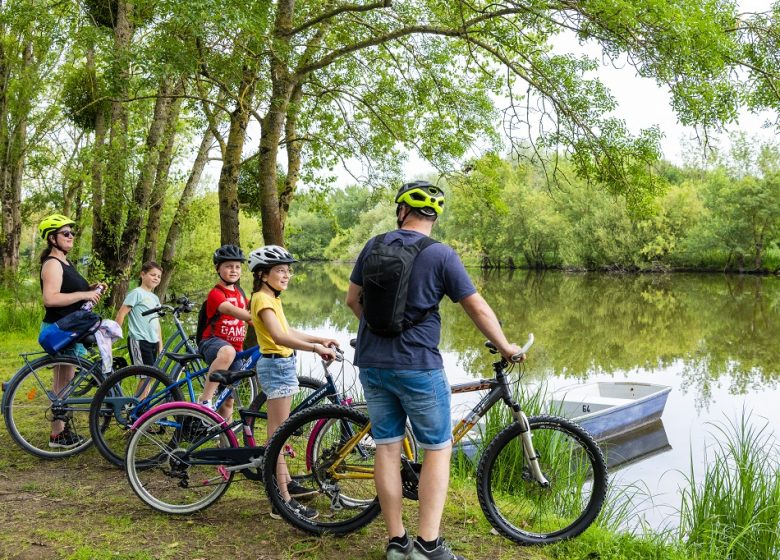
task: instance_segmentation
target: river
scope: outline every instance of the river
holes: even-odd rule
[[[663,417],[663,431],[655,436],[668,441],[662,450],[613,471],[612,484],[618,486],[637,486],[648,499],[637,501],[635,512],[655,528],[675,526],[681,491],[691,470],[700,477],[720,431],[713,426],[738,421],[744,410],[755,424],[769,423],[773,430],[780,426],[780,344],[780,278],[709,274],[621,275],[517,272],[469,270],[474,282],[501,319],[509,338],[521,344],[532,331],[536,339],[523,373],[523,384],[554,389],[588,380],[630,380],[664,384],[672,387]],[[293,327],[336,337],[346,349],[358,323],[343,302],[352,265],[299,265],[289,290],[283,296],[287,317]],[[451,382],[491,375],[491,357],[483,346],[484,340],[459,306],[444,300],[441,309],[443,328],[441,348]],[[310,353],[301,353],[302,373],[317,372],[320,366]],[[346,383],[353,383],[355,372],[347,366]],[[458,416],[465,405],[455,401],[453,415]]]

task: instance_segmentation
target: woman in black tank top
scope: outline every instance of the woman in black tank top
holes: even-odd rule
[[[41,329],[75,311],[88,301],[95,303],[99,301],[101,294],[97,289],[98,285],[91,286],[66,258],[73,247],[75,222],[63,215],[55,214],[44,219],[39,225],[39,233],[47,245],[41,256],[41,264],[40,281],[45,312]],[[53,448],[71,448],[80,444],[84,439],[61,420],[54,420],[52,424],[49,446]],[[73,377],[76,370],[73,366],[55,366],[52,388],[54,392],[60,391]],[[63,353],[73,355],[83,353],[83,346],[78,344]]]

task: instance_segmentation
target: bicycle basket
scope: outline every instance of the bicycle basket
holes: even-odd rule
[[[54,354],[81,340],[94,332],[99,328],[101,320],[100,316],[90,311],[82,310],[77,310],[42,330],[39,336],[38,342],[45,351],[50,354]]]

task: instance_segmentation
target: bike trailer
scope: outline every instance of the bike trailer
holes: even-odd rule
[[[97,331],[101,322],[101,317],[93,312],[84,310],[77,310],[42,330],[39,336],[38,341],[42,348],[49,354],[54,354],[81,340]]]

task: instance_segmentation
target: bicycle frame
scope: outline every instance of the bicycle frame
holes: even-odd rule
[[[246,421],[248,417],[259,416],[259,413],[246,409],[239,409],[240,419],[229,423],[213,410],[196,403],[166,403],[146,412],[134,422],[131,429],[135,432],[146,419],[152,415],[178,406],[196,410],[206,413],[219,424],[220,430],[214,433],[210,433],[189,446],[186,455],[209,439],[220,433],[227,433],[237,447],[223,449],[219,448],[196,452],[191,456],[200,464],[224,465],[227,471],[241,471],[245,469],[259,467],[259,461],[253,461],[237,464],[237,462],[247,458],[263,448],[257,445],[252,429]],[[312,406],[324,399],[331,397],[335,397],[337,404],[351,404],[351,399],[343,397],[339,392],[332,374],[324,363],[325,375],[325,384],[301,402],[291,411],[291,415]],[[232,429],[243,424],[244,439],[247,445],[240,447]],[[161,422],[161,425],[176,428],[175,423]]]
[[[548,486],[549,482],[540,469],[537,454],[533,446],[529,423],[519,404],[514,400],[505,370],[509,362],[502,358],[492,364],[496,376],[491,379],[483,379],[457,384],[451,387],[451,394],[460,394],[488,390],[487,394],[476,404],[466,416],[457,422],[452,431],[453,444],[458,443],[487,413],[498,401],[503,401],[510,408],[514,421],[521,426],[519,437],[524,448],[529,467],[534,477],[542,487]],[[373,478],[374,472],[372,468],[351,466],[342,463],[360,441],[369,434],[371,427],[370,421],[361,431],[353,436],[337,451],[337,458],[329,468],[333,480],[350,479]],[[402,458],[402,462],[409,462],[411,447],[405,438],[402,445],[406,456]],[[525,353],[533,343],[533,335],[530,335],[528,341],[520,353]]]
[[[172,388],[179,387],[186,384],[189,399],[194,402],[196,398],[193,380],[206,375],[208,371],[208,366],[193,372],[189,368],[190,362],[184,366],[184,377],[175,381],[169,386],[152,394],[137,402],[134,397],[119,395],[108,398],[105,402],[113,405],[114,415],[118,422],[122,420],[122,409],[125,404],[134,404],[136,409],[149,410],[166,399]],[[253,369],[260,356],[259,347],[254,347],[237,353],[236,359],[244,360],[243,369]],[[234,392],[235,385],[231,385],[224,388],[217,396],[215,400],[215,408],[219,408]]]
[[[95,377],[102,381],[105,377],[102,368],[102,361],[89,361],[80,356],[73,356],[78,362],[78,373],[62,389],[59,394],[55,394],[48,390],[37,374],[29,358],[31,356],[38,356],[42,358],[46,356],[45,352],[20,353],[25,365],[16,373],[12,379],[2,384],[3,396],[0,406],[0,413],[4,414],[8,404],[6,401],[7,397],[6,388],[12,382],[15,377],[31,372],[35,378],[42,391],[46,393],[52,404],[52,412],[58,407],[85,405],[88,411],[92,398],[70,398],[75,393],[83,381]],[[55,353],[52,358],[58,357]]]

